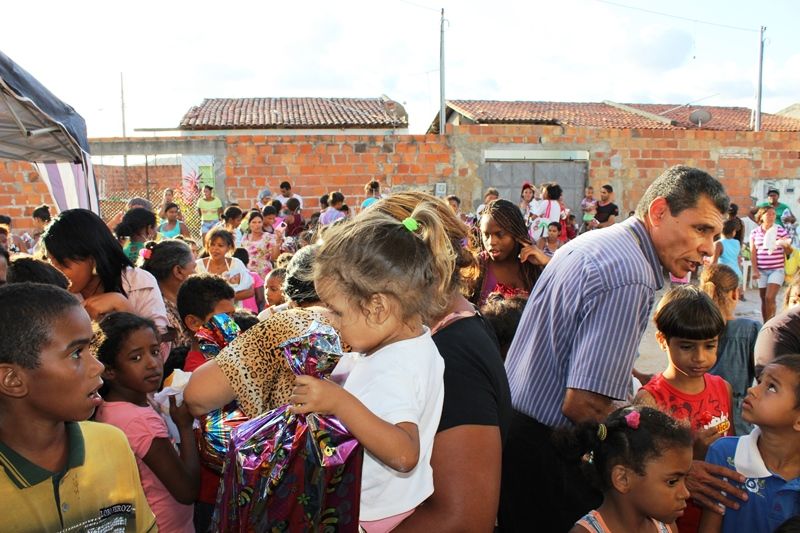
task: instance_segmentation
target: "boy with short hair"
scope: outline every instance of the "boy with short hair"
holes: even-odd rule
[[[748,436],[720,438],[711,445],[706,458],[707,462],[735,469],[746,477],[742,489],[746,489],[749,497],[736,509],[726,508],[724,516],[707,510],[703,512],[699,532],[704,533],[745,533],[774,531],[790,517],[800,514],[800,394],[800,355],[783,355],[767,365],[757,379],[757,384],[749,389],[742,406],[742,418],[756,427]]]
[[[0,322],[3,326],[0,336],[0,467],[0,514],[3,531],[27,532],[42,531],[106,531],[147,532],[156,530],[155,518],[146,501],[134,456],[124,434],[112,426],[86,421],[102,401],[98,393],[104,366],[88,351],[93,332],[89,316],[74,296],[59,287],[25,282],[0,287]]]
[[[232,287],[220,276],[209,274],[195,274],[188,277],[179,289],[176,298],[176,306],[182,322],[193,336],[191,347],[184,366],[184,371],[192,371],[206,361],[205,356],[199,350],[199,344],[194,334],[216,314],[225,313],[230,315],[236,311],[235,304],[235,293]]]
[[[190,373],[206,362],[207,358],[200,350],[199,342],[194,334],[216,314],[226,313],[231,317],[236,311],[234,290],[223,278],[210,274],[195,274],[187,278],[179,289],[176,298],[176,306],[182,322],[192,334],[192,343],[184,363],[183,370]],[[200,490],[195,507],[194,522],[197,531],[207,531],[210,524],[220,480],[219,475],[201,462],[200,481]]]

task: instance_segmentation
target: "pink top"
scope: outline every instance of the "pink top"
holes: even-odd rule
[[[105,402],[97,408],[96,421],[113,425],[124,432],[135,456],[146,499],[155,516],[159,532],[164,533],[193,533],[193,505],[184,505],[175,500],[161,481],[142,460],[149,451],[154,438],[168,438],[167,425],[153,408],[140,406],[127,402]]]
[[[773,242],[770,250],[769,243],[765,243],[765,237],[766,233],[762,227],[758,225],[751,233],[751,239],[756,253],[758,270],[767,270],[784,269],[785,265],[784,247],[778,245]],[[785,239],[789,237],[788,233],[783,227],[774,224],[776,240],[781,239]]]
[[[255,297],[256,296],[251,297],[243,300],[241,302],[242,307],[248,310],[257,315],[259,311]],[[250,271],[249,273],[253,280],[253,287],[256,292],[260,289],[264,290],[263,289],[264,283],[262,278],[256,272]]]

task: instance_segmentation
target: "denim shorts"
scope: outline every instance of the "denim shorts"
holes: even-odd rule
[[[767,284],[775,284],[782,287],[785,277],[785,271],[782,267],[781,269],[763,270],[759,269],[760,276],[757,281],[759,289],[767,288]]]

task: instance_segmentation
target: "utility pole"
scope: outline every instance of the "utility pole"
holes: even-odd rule
[[[757,84],[756,103],[754,125],[754,131],[758,133],[761,129],[761,115],[762,93],[763,68],[764,36],[766,29],[765,25],[760,27],[759,46],[758,77]]]
[[[126,128],[125,110],[124,93],[124,87],[123,74],[124,73],[120,72],[120,88],[121,106],[122,128],[122,135],[123,139],[127,139]],[[124,179],[125,189],[127,191],[129,190],[128,183],[127,155],[123,155],[123,175]]]
[[[439,117],[440,121],[439,128],[440,137],[445,135],[446,118],[445,107],[445,67],[444,34],[444,27],[445,21],[443,7],[441,11],[440,32],[440,102],[440,110]]]

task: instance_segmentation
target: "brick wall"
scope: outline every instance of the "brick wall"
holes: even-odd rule
[[[432,192],[434,183],[447,180],[452,172],[452,151],[437,135],[403,136],[335,136],[294,136],[280,137],[246,136],[228,138],[228,153],[225,164],[227,199],[246,205],[255,200],[259,191],[267,185],[275,195],[279,193],[278,183],[289,180],[293,187],[293,191],[304,198],[304,210],[309,214],[319,208],[318,198],[326,193],[338,190],[343,193],[349,206],[359,206],[365,198],[364,185],[374,178],[395,191],[411,188],[421,188]]]
[[[514,149],[523,145],[530,149],[589,150],[589,182],[597,189],[601,184],[610,183],[616,192],[616,201],[624,213],[635,208],[637,202],[651,182],[667,167],[677,164],[685,164],[703,169],[722,182],[732,201],[738,203],[741,209],[750,208],[752,180],[800,179],[800,135],[796,132],[758,132],[667,130],[609,130],[540,125],[463,125],[448,127],[449,138],[454,150],[454,185],[467,205],[481,197],[483,185],[483,170],[482,151],[486,149]]]
[[[797,133],[658,130],[605,130],[544,125],[449,125],[446,140],[434,135],[369,136],[365,135],[264,136],[231,136],[226,138],[224,196],[227,201],[239,201],[245,208],[254,203],[259,190],[267,186],[277,195],[280,181],[291,181],[294,191],[304,197],[306,216],[318,209],[318,196],[341,189],[349,206],[358,206],[364,198],[363,185],[373,178],[397,191],[411,188],[432,191],[435,182],[448,182],[448,194],[458,194],[466,207],[480,198],[484,189],[485,165],[482,152],[487,149],[542,149],[585,150],[589,152],[589,182],[596,187],[609,182],[617,192],[615,200],[624,212],[633,209],[647,186],[668,166],[681,163],[702,168],[721,180],[732,199],[745,209],[749,207],[752,180],[800,179],[800,137]],[[38,205],[52,202],[44,185],[30,163],[0,161],[0,211],[15,218],[15,231],[30,230],[30,212]],[[172,164],[148,168],[153,193],[157,202],[163,187],[176,185],[180,170]],[[97,174],[108,179],[106,191],[120,191],[121,167],[101,166]],[[137,183],[143,191],[143,167],[128,167],[128,196],[135,196],[131,183]]]

